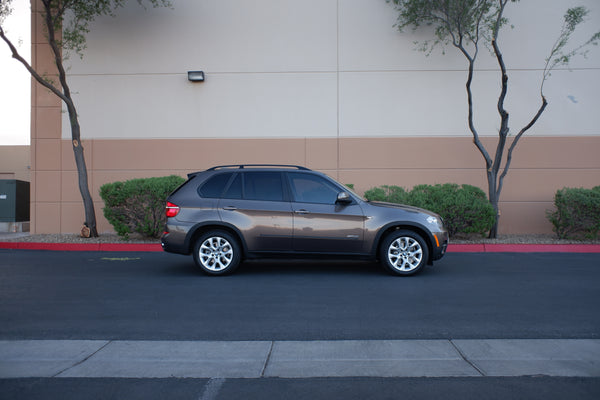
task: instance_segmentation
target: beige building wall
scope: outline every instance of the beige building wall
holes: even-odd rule
[[[46,233],[77,232],[76,227],[67,226],[61,217],[62,155],[63,141],[61,137],[61,104],[59,99],[42,86],[32,79],[31,124],[31,216],[30,233]],[[37,0],[31,0],[32,20],[31,27],[32,31],[31,62],[33,67],[44,76],[51,79],[56,77],[56,68],[54,64],[50,48],[45,38],[43,28],[43,22],[39,13],[41,6]]]
[[[353,183],[358,192],[383,184],[411,187],[417,184],[454,182],[477,185],[487,192],[483,161],[466,129],[465,102],[459,97],[464,90],[465,64],[458,55],[434,55],[429,58],[411,49],[414,37],[402,35],[393,29],[394,15],[385,1],[345,0],[279,1],[203,0],[176,3],[174,10],[157,9],[142,12],[133,1],[115,18],[100,18],[92,27],[84,60],[72,57],[69,79],[76,92],[92,195],[96,206],[99,233],[113,230],[103,217],[99,188],[103,183],[140,177],[185,174],[220,164],[243,163],[273,163],[300,164],[325,172],[344,183]],[[543,117],[518,148],[501,197],[500,233],[535,233],[552,231],[544,213],[551,208],[555,191],[563,187],[590,187],[600,184],[600,137],[597,93],[600,88],[600,57],[597,53],[584,62],[579,60],[570,71],[556,71],[547,87],[550,105]],[[37,85],[32,90],[32,232],[78,232],[83,222],[83,207],[78,188],[68,125],[58,100]],[[514,60],[510,66],[512,127],[518,129],[538,106],[540,62],[544,58],[543,45],[528,51],[517,41],[521,32],[507,31],[506,60]],[[486,60],[476,94],[486,103],[477,121],[486,144],[493,150],[497,120],[494,109],[497,84],[485,82],[486,75],[495,75],[493,64]],[[33,63],[52,74],[51,59],[33,9]],[[568,1],[559,7],[545,7],[535,40],[550,41]],[[207,81],[200,83],[187,82],[186,71],[204,69]],[[520,13],[514,13],[516,26],[531,26]],[[523,3],[523,16],[536,7]]]
[[[30,181],[30,146],[22,145],[17,145],[13,146],[0,146],[0,179],[15,179],[25,181]]]
[[[382,138],[374,140],[370,138],[330,139],[305,138],[301,139],[211,139],[93,140],[84,142],[90,175],[90,187],[97,211],[99,232],[108,232],[113,230],[102,215],[103,204],[99,196],[99,188],[104,183],[135,178],[177,174],[181,176],[219,164],[246,163],[279,163],[304,165],[324,172],[344,183],[352,183],[360,193],[374,186],[386,184],[395,184],[409,188],[417,184],[455,182],[475,185],[487,190],[482,160],[469,138]],[[506,181],[501,203],[501,233],[550,233],[552,227],[545,217],[546,210],[552,208],[553,196],[557,189],[564,187],[591,187],[599,184],[600,168],[600,137],[552,138],[532,137],[523,141]],[[37,171],[36,200],[36,232],[76,232],[82,225],[83,209],[70,142],[63,139],[60,144],[60,166],[53,170]],[[420,156],[425,150],[432,158]]]

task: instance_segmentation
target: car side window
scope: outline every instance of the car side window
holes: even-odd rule
[[[238,173],[223,196],[223,198],[230,199],[242,199],[242,175]]]
[[[337,187],[321,177],[312,174],[296,173],[290,173],[290,182],[295,201],[305,203],[332,204],[336,204],[337,196],[340,191]]]
[[[284,201],[282,176],[280,172],[266,172],[244,172],[244,192],[243,197],[247,200]]]
[[[224,190],[232,175],[232,173],[221,173],[223,174],[218,174],[208,179],[198,190],[201,197],[208,198],[219,198],[222,194]]]

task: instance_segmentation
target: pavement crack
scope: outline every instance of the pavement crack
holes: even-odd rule
[[[485,372],[482,370],[465,356],[465,355],[461,350],[453,341],[454,340],[449,339],[449,342],[459,354],[463,360],[467,363],[473,368],[482,376],[486,376]]]
[[[79,365],[80,365],[88,360],[106,347],[113,342],[113,340],[109,340],[103,345],[95,351],[83,359],[68,367],[60,371],[52,376],[52,378],[58,377],[59,376],[65,372]]]
[[[261,373],[260,377],[263,378],[268,365],[270,361],[270,360],[274,345],[274,341],[271,341],[269,351],[265,363],[261,372]]]

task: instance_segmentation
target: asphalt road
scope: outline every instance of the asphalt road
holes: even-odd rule
[[[62,400],[117,399],[137,400],[160,399],[195,400],[264,400],[279,399],[310,400],[360,400],[397,399],[426,400],[442,398],[446,400],[500,400],[513,399],[544,400],[587,399],[594,400],[600,398],[600,378],[572,378],[526,377],[522,378],[335,378],[300,379],[229,379],[225,380],[191,379],[26,379],[0,381],[0,399],[31,400],[58,399]]]
[[[420,339],[598,339],[600,335],[600,254],[451,253],[418,276],[405,278],[389,276],[374,263],[275,261],[245,263],[234,276],[213,278],[200,274],[189,257],[157,253],[58,252],[46,251],[0,250],[0,340],[83,340],[234,341],[393,340]],[[398,398],[493,399],[519,398],[536,399],[596,399],[600,397],[600,377],[535,376],[491,377],[490,376],[425,378],[342,377],[289,379],[264,377],[256,379],[215,378],[199,379],[43,378],[0,379],[0,399],[219,399],[394,399]]]
[[[407,278],[390,276],[375,264],[358,262],[298,262],[274,261],[245,263],[234,275],[226,277],[208,277],[199,272],[189,257],[160,253],[57,252],[48,251],[0,250],[0,339],[218,340],[463,339],[510,338],[600,338],[600,254],[582,254],[452,253],[419,275]]]

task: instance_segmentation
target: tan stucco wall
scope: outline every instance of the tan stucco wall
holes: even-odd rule
[[[184,176],[188,173],[221,164],[242,163],[279,163],[304,165],[324,172],[344,183],[353,183],[358,192],[383,184],[404,186],[408,188],[421,183],[432,184],[450,182],[477,185],[487,192],[483,161],[469,138],[354,138],[350,139],[196,139],[162,140],[94,140],[84,142],[90,177],[90,188],[96,205],[99,233],[113,230],[102,215],[103,204],[99,196],[99,189],[102,184],[119,180],[174,174]],[[564,187],[591,187],[600,184],[600,137],[550,138],[531,137],[525,139],[516,153],[513,165],[506,180],[501,200],[501,233],[550,233],[551,226],[545,217],[546,210],[552,208],[553,196],[557,189]],[[35,195],[35,220],[33,225],[36,232],[77,232],[83,223],[83,208],[77,185],[77,176],[70,141],[61,141],[54,159],[39,158]]]
[[[25,181],[30,181],[30,146],[22,145],[24,146],[0,146],[0,179],[15,179]]]

